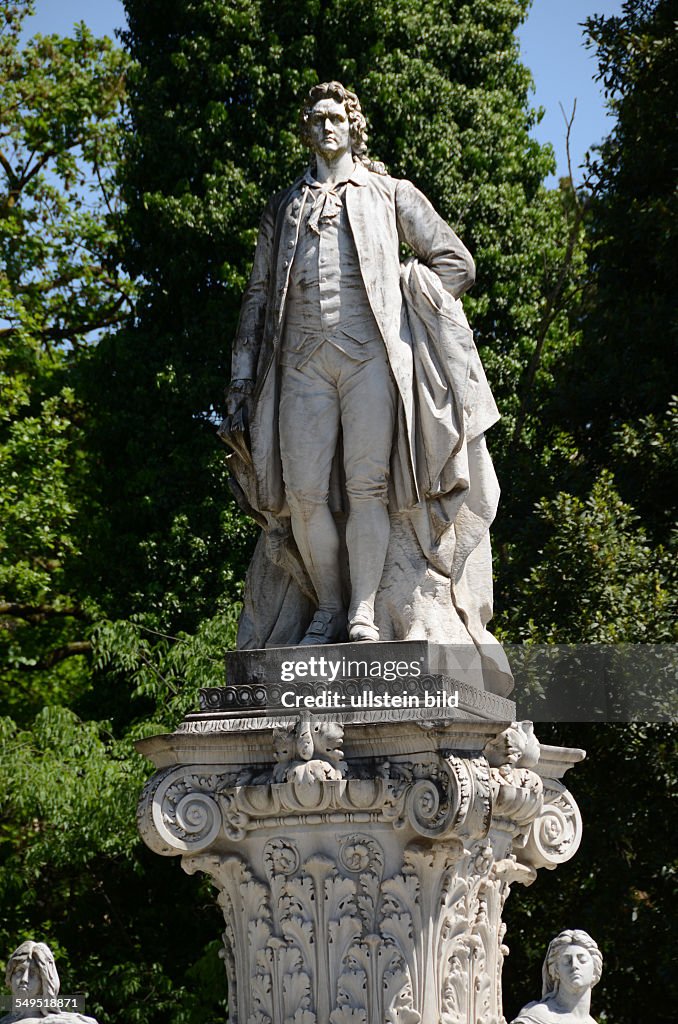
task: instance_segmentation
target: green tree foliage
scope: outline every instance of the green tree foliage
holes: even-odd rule
[[[4,796],[0,828],[0,940],[6,954],[27,937],[47,940],[56,954],[64,992],[87,991],[87,1011],[100,1019],[131,1020],[139,1024],[171,1013],[173,1020],[196,1024],[215,1012],[215,1001],[226,993],[218,954],[219,915],[195,882],[145,850],[136,834],[134,811],[148,770],[143,758],[132,750],[132,739],[162,730],[162,723],[150,721],[118,741],[109,722],[85,722],[65,707],[47,707],[36,716],[30,729],[19,729],[9,718],[0,719],[0,773]],[[181,920],[180,936],[159,927],[158,906],[172,907]],[[206,995],[199,987],[203,976],[212,982]]]
[[[590,231],[592,243],[590,265],[594,293],[585,317],[585,341],[571,367],[579,385],[572,418],[583,444],[588,442],[593,456],[604,459],[611,437],[621,424],[649,415],[663,416],[676,389],[675,377],[666,372],[675,355],[677,331],[674,292],[678,269],[677,254],[678,210],[674,174],[678,157],[678,130],[675,117],[675,83],[678,66],[678,41],[675,30],[675,5],[669,0],[626,0],[618,17],[593,17],[586,23],[592,46],[597,49],[600,81],[616,119],[614,129],[599,150],[593,169],[595,191],[591,209]],[[631,492],[635,490],[632,478],[625,482]],[[653,514],[645,501],[645,515]]]
[[[618,17],[593,16],[587,23],[589,44],[597,50],[600,80],[616,121],[589,169],[586,188],[570,194],[586,229],[584,276],[570,307],[571,343],[553,352],[554,385],[538,391],[515,449],[520,489],[509,488],[508,529],[503,530],[500,588],[501,627],[511,638],[528,637],[547,643],[556,637],[642,641],[675,639],[675,606],[668,598],[675,590],[677,464],[675,374],[671,373],[676,345],[675,284],[677,270],[675,169],[678,139],[674,111],[678,47],[675,31],[675,5],[669,0],[626,0]],[[536,468],[529,471],[523,463],[531,459]],[[591,587],[595,571],[600,580]]]
[[[676,641],[678,635],[676,551],[675,540],[667,547],[652,544],[632,507],[621,500],[609,471],[604,471],[585,500],[563,491],[538,503],[538,513],[547,530],[547,538],[521,588],[514,593],[507,612],[514,638],[541,643],[655,643]]]
[[[10,672],[10,684],[18,688],[25,704],[27,679],[31,677],[29,703],[39,708],[47,693],[78,686],[82,668],[67,660],[89,649],[86,624],[92,612],[78,586],[77,560],[80,546],[75,528],[84,485],[82,404],[76,394],[74,376],[91,333],[119,323],[129,306],[130,283],[119,267],[116,251],[116,212],[111,173],[126,58],[109,40],[95,40],[83,24],[71,39],[38,36],[22,47],[18,44],[24,15],[31,12],[30,3],[7,3],[0,13],[0,418],[0,644]]]
[[[508,544],[504,625],[509,636],[540,642],[676,642],[676,407],[672,352],[675,347],[675,192],[676,126],[673,112],[676,69],[675,8],[668,0],[626,0],[619,17],[589,19],[588,29],[616,123],[591,170],[588,194],[576,198],[586,204],[587,264],[582,293],[571,314],[580,329],[571,346],[558,353],[553,367],[558,386],[532,411],[543,437],[536,456],[546,471],[536,513]],[[568,778],[586,819],[582,848],[572,862],[509,901],[507,919],[511,956],[505,969],[507,1019],[525,999],[524,979],[532,976],[531,992],[539,992],[539,966],[551,934],[562,927],[584,926],[599,940],[607,961],[602,983],[594,992],[594,1014],[606,1020],[634,1024],[675,1021],[674,925],[670,910],[676,895],[677,858],[668,838],[676,823],[676,726],[541,726],[540,739],[588,748],[588,760]]]
[[[0,10],[0,665],[0,791],[0,946],[5,956],[25,937],[43,938],[56,950],[65,990],[88,989],[88,1009],[107,1020],[111,1003],[126,1019],[147,1020],[149,1002],[160,1013],[170,1005],[176,1021],[204,1020],[209,1010],[195,990],[201,976],[212,977],[220,968],[215,943],[204,937],[218,935],[218,922],[207,932],[193,908],[182,926],[183,943],[158,937],[154,908],[167,884],[136,835],[133,811],[149,767],[133,748],[134,737],[167,728],[160,718],[125,730],[105,716],[133,720],[129,705],[135,693],[147,714],[156,710],[145,679],[131,673],[121,701],[107,701],[107,686],[120,679],[107,671],[106,643],[115,644],[124,628],[108,621],[99,580],[92,573],[90,519],[98,499],[91,486],[92,450],[88,442],[87,366],[102,335],[128,319],[135,287],[120,265],[120,206],[114,176],[119,144],[118,122],[128,59],[110,40],[97,39],[81,24],[71,38],[37,37],[21,46],[21,34],[31,3],[4,3]],[[200,634],[158,660],[167,679],[176,678],[185,649],[200,658]],[[178,903],[193,907],[200,902],[200,883],[181,878],[171,881]],[[145,648],[134,635],[135,659],[141,665]],[[110,566],[116,556],[114,543],[105,552]],[[215,981],[211,1000],[221,994]]]

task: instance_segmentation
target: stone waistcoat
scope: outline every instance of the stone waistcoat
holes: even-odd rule
[[[349,181],[330,189],[321,185],[308,175],[305,182],[307,191],[303,208],[297,245],[290,273],[282,356],[282,365],[302,366],[323,342],[327,341],[354,359],[361,361],[370,358],[374,347],[369,342],[383,344],[367,295],[343,197],[347,189],[355,186]]]

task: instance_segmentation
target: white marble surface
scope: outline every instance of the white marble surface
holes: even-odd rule
[[[502,909],[513,883],[531,885],[542,866],[551,869],[573,856],[581,838],[581,820],[575,801],[559,779],[584,752],[540,746],[527,723],[451,722],[425,729],[415,721],[346,727],[328,717],[304,715],[251,735],[248,731],[199,736],[180,732],[139,744],[160,769],[147,785],[139,805],[139,829],[149,848],[164,856],[179,856],[186,872],[204,871],[215,885],[225,921],[225,962],[238,1019],[256,1024],[297,1020],[307,1024],[426,1024],[501,1019],[501,974],[504,955]]]
[[[311,92],[303,110],[303,135],[313,154],[312,169],[269,203],[261,222],[254,264],[233,349],[232,381],[221,436],[234,449],[230,462],[242,501],[264,528],[248,577],[237,646],[247,648],[303,643],[334,643],[349,638],[359,641],[422,639],[492,648],[487,689],[505,696],[512,686],[509,668],[486,626],[493,612],[489,530],[500,494],[483,434],[499,418],[459,298],[474,283],[474,262],[461,240],[411,182],[394,179],[367,158],[365,125],[356,96],[333,82]],[[400,266],[400,244],[406,243],[418,258]],[[303,640],[316,610],[323,614]]]
[[[541,999],[530,1002],[522,1009],[511,1024],[595,1024],[595,1019],[590,1015],[591,989],[599,982],[602,971],[602,956],[596,942],[582,929],[570,929],[560,933],[549,944],[543,967],[543,989]]]

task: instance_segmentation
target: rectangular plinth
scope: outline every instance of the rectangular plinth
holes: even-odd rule
[[[263,650],[230,652],[226,656],[227,686],[201,689],[201,712],[188,718],[195,723],[213,717],[287,717],[309,712],[315,715],[329,714],[337,721],[354,724],[404,720],[440,721],[478,719],[492,721],[510,721],[515,713],[514,703],[483,689],[483,667],[481,655],[474,646],[445,646],[422,641],[387,642],[277,648]]]
[[[482,660],[475,645],[441,645],[424,640],[402,641],[285,647],[228,652],[225,657],[227,685],[235,685],[313,680],[329,683],[344,683],[357,680],[383,678],[387,683],[410,676],[449,675],[467,684],[482,689]]]

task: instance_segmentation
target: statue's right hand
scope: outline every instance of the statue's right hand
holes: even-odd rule
[[[232,434],[245,434],[248,429],[250,408],[254,384],[252,380],[236,380],[232,381],[226,391],[226,415],[219,428],[218,433],[221,438],[227,441]]]
[[[234,379],[226,390],[226,417],[232,419],[242,410],[249,411],[249,406],[254,387],[254,381],[249,379]]]

